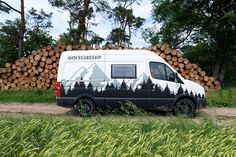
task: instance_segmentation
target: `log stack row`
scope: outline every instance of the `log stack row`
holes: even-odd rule
[[[101,49],[105,50],[110,49],[127,49],[126,45],[124,44],[120,46],[114,46],[111,44],[105,45],[101,47],[97,45],[93,47],[88,46],[84,45],[66,45],[59,43],[55,48],[48,46],[42,49],[36,51],[27,57],[24,57],[18,60],[13,64],[6,63],[4,68],[0,68],[0,89],[4,89],[6,90],[11,88],[16,90],[23,89],[30,89],[34,88],[45,89],[56,89],[56,84],[57,72],[59,61],[60,56],[63,51],[80,50],[89,50],[94,49],[98,50]],[[212,77],[207,76],[205,72],[196,64],[192,64],[186,59],[182,57],[181,53],[176,50],[171,50],[166,43],[163,45],[157,44],[150,48],[145,48],[152,51],[159,55],[164,59],[171,65],[185,78],[196,82],[203,86],[207,90],[212,89],[210,90],[220,89],[220,81],[219,81]]]

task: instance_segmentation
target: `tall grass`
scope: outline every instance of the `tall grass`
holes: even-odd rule
[[[0,102],[15,102],[32,103],[44,103],[42,102],[50,103],[55,102],[55,96],[56,98],[55,91],[51,90],[46,90],[34,89],[32,90],[4,90],[0,91]]]
[[[227,107],[236,107],[236,87],[230,87],[223,89],[219,91],[210,91],[207,93],[208,105],[210,106]]]
[[[4,118],[2,117],[0,121],[0,156],[79,156],[83,157],[96,156],[150,156],[230,156],[236,156],[236,133],[236,127],[230,126],[216,126],[207,120],[200,124],[178,123],[172,124],[158,122],[152,123],[135,122],[127,120],[125,123],[121,123],[113,121],[102,121],[98,118],[86,119],[82,119],[77,121],[70,119],[47,118],[25,119]]]

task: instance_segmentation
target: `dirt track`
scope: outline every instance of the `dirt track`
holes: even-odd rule
[[[55,104],[37,103],[30,104],[14,103],[1,103],[0,106],[0,112],[4,112],[21,113],[38,113],[53,114],[57,115],[58,114],[64,114],[72,110],[69,108],[65,108],[58,106]]]
[[[69,108],[65,108],[58,106],[55,104],[37,103],[32,104],[18,103],[1,103],[0,106],[0,112],[4,112],[21,113],[41,113],[58,115],[59,114],[66,114],[66,113],[71,111],[71,109]],[[205,113],[211,116],[236,116],[236,108],[209,108],[199,111]]]

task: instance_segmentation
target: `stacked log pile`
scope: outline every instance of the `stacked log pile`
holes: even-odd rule
[[[104,49],[102,50],[113,49],[127,49],[126,45],[124,44],[120,46],[114,46],[111,44],[105,45],[101,47],[97,45],[94,48],[89,46],[83,45],[70,45],[58,44],[55,48],[48,46],[42,49],[36,51],[27,57],[24,57],[20,59],[15,61],[15,64],[6,63],[4,68],[0,68],[0,89],[4,89],[6,90],[11,88],[16,90],[23,89],[39,88],[40,89],[55,89],[56,85],[57,72],[59,61],[60,56],[63,51],[79,50]],[[207,90],[212,89],[210,90],[220,89],[220,81],[219,81],[212,77],[207,76],[205,72],[196,64],[192,64],[186,59],[182,57],[181,53],[176,50],[172,50],[165,44],[163,45],[157,44],[152,47],[147,49],[152,51],[159,55],[164,59],[171,65],[185,78],[196,82],[203,86]]]

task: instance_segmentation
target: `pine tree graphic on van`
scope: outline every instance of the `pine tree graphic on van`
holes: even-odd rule
[[[166,86],[163,91],[160,86],[160,85],[155,84],[155,86],[149,77],[147,80],[148,81],[144,81],[140,84],[141,88],[139,90],[136,86],[136,88],[134,91],[131,86],[132,85],[128,86],[123,79],[122,83],[121,83],[120,87],[116,86],[112,83],[106,85],[104,90],[102,90],[98,91],[98,89],[93,87],[92,83],[91,82],[86,86],[82,78],[81,77],[80,81],[76,82],[73,89],[71,88],[66,92],[64,87],[62,84],[61,91],[61,96],[76,97],[78,94],[82,93],[86,93],[94,95],[96,97],[104,97],[102,96],[111,97],[125,97],[129,98],[132,97],[136,97],[143,98],[141,97],[147,98],[147,94],[149,98],[158,98],[156,97],[163,98],[173,98],[177,95],[180,94],[184,95],[189,96],[189,95],[196,98],[204,98],[204,95],[197,94],[196,92],[194,95],[192,91],[189,93],[187,89],[184,91],[182,87],[183,86],[180,86],[177,92],[178,93],[175,93],[169,89],[168,84]]]

